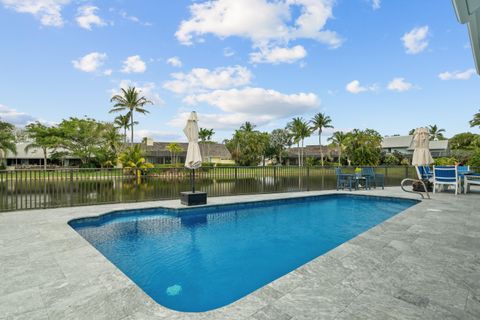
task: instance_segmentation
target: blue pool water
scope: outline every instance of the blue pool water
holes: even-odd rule
[[[319,256],[413,205],[415,201],[387,198],[346,195],[314,197],[180,210],[162,209],[117,212],[99,217],[71,221],[70,225],[121,270],[158,303],[174,310],[195,312],[206,311],[227,305]]]

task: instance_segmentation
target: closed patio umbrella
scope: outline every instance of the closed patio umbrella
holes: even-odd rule
[[[414,151],[412,159],[412,166],[427,166],[434,162],[430,152],[429,145],[429,133],[428,129],[424,128],[417,128],[414,133],[413,141]]]
[[[188,146],[186,158],[185,163],[185,167],[193,170],[192,173],[192,192],[195,192],[195,170],[201,167],[202,162],[202,158],[198,141],[199,136],[198,133],[198,118],[196,112],[191,112],[184,130],[183,130],[188,140]]]

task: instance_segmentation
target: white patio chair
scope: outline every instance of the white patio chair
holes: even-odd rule
[[[450,186],[450,185],[455,187],[455,195],[458,195],[458,190],[460,186],[460,178],[459,178],[457,166],[434,166],[433,169],[434,173],[433,178],[433,182],[434,186],[433,191],[434,195],[436,192],[437,185]]]

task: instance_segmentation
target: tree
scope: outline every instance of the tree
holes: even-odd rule
[[[177,154],[183,151],[182,147],[177,143],[171,143],[165,148],[170,152],[171,156],[171,162],[172,164],[176,164],[177,162]]]
[[[475,134],[468,132],[464,132],[466,133],[462,133],[454,135],[453,137],[449,139],[449,144],[451,149],[453,150],[460,149],[469,150],[474,149],[478,147],[480,147],[480,135]]]
[[[414,135],[416,129],[411,129],[408,134],[409,135]]]
[[[199,137],[202,142],[211,141],[212,136],[215,134],[214,130],[212,129],[200,128],[199,131]]]
[[[15,135],[14,130],[15,132],[15,127],[11,124],[6,122],[0,121],[0,160],[2,160],[3,156],[9,151],[12,153],[16,154],[16,143]],[[0,164],[1,166],[1,161]]]
[[[117,116],[114,120],[114,125],[118,128],[120,128],[124,130],[124,144],[128,143],[127,142],[127,131],[130,127],[130,121],[131,117],[130,112],[128,114],[122,115]],[[134,123],[135,125],[139,123],[136,120]]]
[[[131,146],[133,146],[134,130],[134,112],[145,114],[150,112],[144,108],[145,105],[154,103],[143,96],[140,96],[141,92],[134,87],[128,87],[127,89],[121,88],[121,94],[113,96],[110,101],[115,103],[110,112],[111,113],[125,111],[127,111],[130,116],[131,142]]]
[[[437,125],[429,125],[428,128],[430,136],[430,140],[443,140],[445,139],[443,134],[445,133],[445,129],[440,128],[439,129]]]
[[[60,143],[59,130],[55,127],[49,127],[39,122],[35,122],[26,126],[26,133],[30,142],[25,148],[25,152],[28,152],[32,148],[38,148],[42,149],[43,155],[43,160],[44,170],[48,169],[47,168],[47,155],[49,148],[53,153]]]
[[[154,165],[147,162],[145,158],[142,150],[139,144],[128,148],[120,155],[119,160],[123,167],[123,168],[132,170],[137,178],[137,182],[141,184],[141,174],[142,170],[146,170],[154,167]]]
[[[358,165],[375,166],[379,165],[381,158],[381,148],[382,136],[377,131],[370,129],[363,130],[355,129],[351,132],[347,133],[346,148],[345,150],[347,155],[354,165]]]
[[[338,158],[338,165],[341,166],[341,162],[342,152],[345,148],[345,145],[347,141],[347,136],[344,132],[340,131],[336,131],[328,140],[335,144],[337,148]]]
[[[323,113],[319,112],[310,120],[310,124],[312,125],[311,130],[314,131],[318,130],[319,142],[320,153],[321,159],[321,166],[325,165],[324,164],[324,160],[321,136],[324,128],[334,128],[331,124],[332,121],[331,118]]]
[[[205,145],[206,144],[207,153],[206,158],[208,158],[209,160],[210,154],[210,147],[211,139],[212,137],[215,133],[213,129],[200,128],[199,131],[199,137],[203,145],[204,144]]]
[[[67,150],[71,156],[79,157],[83,165],[92,164],[97,155],[105,148],[105,143],[106,139],[105,135],[109,128],[111,128],[111,124],[103,123],[89,118],[81,119],[72,117],[72,118],[62,121],[58,127],[60,140],[59,145]]]
[[[258,165],[266,154],[268,143],[268,135],[253,129],[256,127],[252,124],[247,122],[238,129],[230,140],[226,140],[226,146],[236,163],[243,166],[251,166]]]
[[[104,124],[100,141],[100,146],[95,153],[95,157],[99,164],[103,167],[113,167],[117,164],[119,155],[125,144],[122,145],[121,140],[122,140],[122,136],[118,131],[116,127],[112,124],[106,123],[108,124]]]
[[[269,148],[268,152],[270,156],[275,157],[281,165],[283,163],[282,158],[284,156],[286,147],[291,144],[292,138],[291,134],[285,129],[274,129],[269,136],[269,143],[268,148]]]
[[[253,123],[246,121],[248,122],[245,122],[242,126],[241,124],[240,130],[242,131],[249,132],[253,132],[256,126],[257,125],[251,124]]]
[[[293,118],[291,122],[286,126],[292,135],[294,143],[297,143],[298,150],[298,154],[299,166],[303,166],[304,143],[304,139],[310,136],[312,132],[310,127],[309,127],[307,122],[301,117],[296,117],[298,118]],[[300,146],[300,141],[301,143],[301,149]]]
[[[469,122],[471,127],[479,126],[480,128],[480,110],[479,108],[479,112],[475,114],[474,113],[473,119]]]

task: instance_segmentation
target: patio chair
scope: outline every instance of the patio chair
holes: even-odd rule
[[[384,188],[384,183],[385,179],[383,174],[375,173],[373,167],[365,167],[361,169],[361,173],[362,177],[364,177],[368,180],[367,183],[370,187],[373,185],[375,189],[377,186],[381,186],[383,190]]]
[[[335,171],[337,179],[337,185],[336,190],[338,191],[341,187],[343,191],[347,186],[350,191],[352,190],[352,186],[354,183],[353,178],[352,180],[353,175],[351,174],[346,174],[342,173],[342,169],[340,168],[336,168]]]
[[[465,194],[470,191],[470,185],[479,185],[480,187],[480,174],[473,174],[469,175],[465,175],[464,178],[464,192]]]
[[[437,185],[450,186],[450,185],[455,187],[455,194],[457,196],[460,183],[460,178],[458,174],[458,170],[457,166],[434,166],[433,169],[434,173],[433,182],[434,186],[433,188],[433,192],[435,195]]]
[[[417,166],[415,167],[416,169],[417,175],[420,180],[429,180],[433,179],[433,174],[431,171],[429,166]]]

